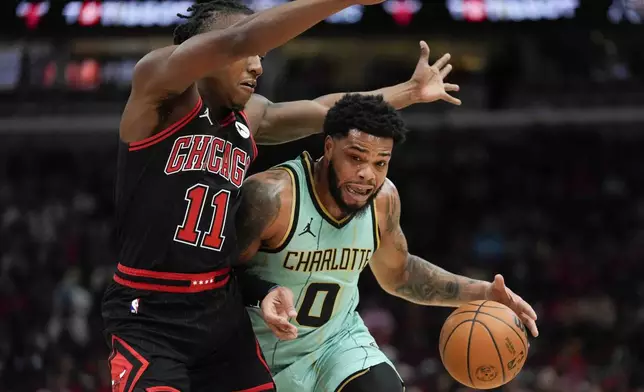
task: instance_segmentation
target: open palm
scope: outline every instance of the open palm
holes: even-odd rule
[[[462,101],[450,95],[449,92],[454,92],[459,91],[459,86],[455,84],[444,83],[444,80],[451,71],[453,66],[448,62],[451,58],[449,53],[444,55],[433,64],[429,64],[430,49],[425,41],[420,41],[420,53],[419,60],[411,79],[416,87],[414,99],[418,102],[423,102],[427,103],[442,100],[460,106]]]

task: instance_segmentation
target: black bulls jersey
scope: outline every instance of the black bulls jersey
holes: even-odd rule
[[[119,263],[133,274],[140,270],[164,272],[170,280],[177,273],[196,274],[227,268],[237,257],[237,249],[234,216],[239,206],[240,188],[246,172],[258,153],[244,112],[232,112],[219,123],[210,117],[209,110],[201,99],[191,113],[165,130],[141,141],[128,144],[122,143],[119,151],[116,196],[117,230],[119,250]]]

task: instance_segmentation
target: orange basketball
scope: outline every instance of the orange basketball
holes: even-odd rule
[[[442,328],[439,340],[439,350],[442,361],[446,369],[453,378],[466,386],[476,389],[490,389],[500,387],[515,378],[524,365],[528,352],[528,344],[526,328],[514,312],[505,305],[492,301],[474,301],[459,307],[446,320]]]

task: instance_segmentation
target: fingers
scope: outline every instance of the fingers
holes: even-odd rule
[[[446,93],[445,93],[441,95],[441,99],[449,103],[460,106],[462,104],[461,100],[454,97]]]
[[[505,285],[504,279],[502,275],[498,274],[494,276],[493,286],[493,290],[499,293],[503,299],[501,302],[511,307],[515,304],[515,302],[511,291]],[[507,303],[504,302],[507,301]]]
[[[283,287],[279,287],[269,293],[262,303],[262,314],[265,321],[271,330],[279,339],[286,340],[290,340],[297,337],[297,328],[289,322],[289,318],[298,316],[293,303],[293,294],[290,289]]]
[[[263,312],[263,316],[264,320],[269,327],[278,338],[286,340],[293,339],[297,336],[297,328],[288,321],[288,318],[278,315],[278,314],[274,307]]]
[[[499,274],[496,274],[493,282],[496,288],[504,288],[505,286],[505,284],[503,276]]]
[[[451,64],[447,64],[445,67],[440,70],[440,75],[441,79],[443,79],[447,77],[452,70],[453,68]]]
[[[519,298],[520,302],[521,301],[523,313],[524,313],[533,320],[537,321],[538,317],[535,311],[532,307],[531,305],[530,305],[520,297]]]
[[[286,328],[281,328],[274,325],[268,324],[267,324],[276,337],[277,337],[281,340],[291,340],[297,338],[297,328],[294,326],[290,324],[289,323],[290,327]]]
[[[420,53],[419,62],[429,63],[430,49],[425,41],[420,41]]]
[[[281,306],[285,309],[286,313],[289,318],[296,317],[297,313],[294,307],[294,298],[293,293],[290,289],[286,288],[280,288],[278,295]]]
[[[451,58],[451,55],[448,53],[444,55],[433,64],[433,66],[440,70],[441,70],[441,75],[443,71],[443,67],[445,67],[448,63]],[[450,66],[450,71],[451,69],[451,64]]]
[[[456,92],[460,91],[460,86],[455,84],[445,83],[444,86],[445,91],[451,91]]]
[[[520,317],[522,321],[533,337],[538,337],[539,333],[535,320],[527,314],[526,313],[522,313]]]

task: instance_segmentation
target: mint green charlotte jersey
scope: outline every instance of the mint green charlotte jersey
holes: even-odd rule
[[[291,225],[280,246],[273,250],[260,250],[250,263],[252,272],[266,280],[288,287],[293,291],[295,304],[298,315],[292,322],[299,330],[298,338],[291,341],[279,341],[267,327],[256,308],[248,308],[253,326],[269,366],[274,374],[279,372],[295,362],[309,356],[313,363],[320,352],[341,338],[342,332],[363,323],[355,310],[359,301],[358,284],[360,272],[365,268],[379,241],[377,219],[373,202],[363,213],[338,221],[329,214],[321,203],[313,187],[313,161],[306,151],[301,157],[278,166],[289,173],[294,185],[294,198]]]

